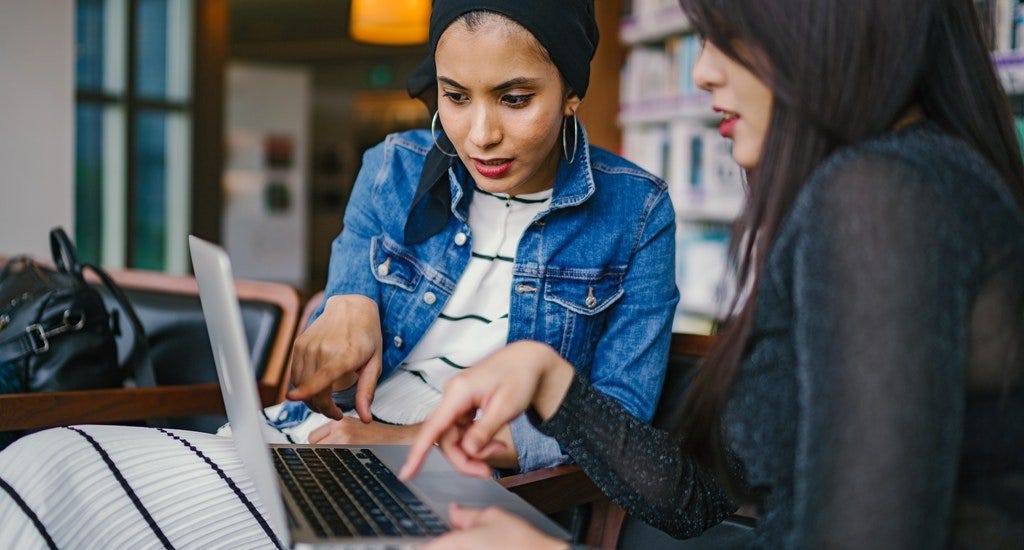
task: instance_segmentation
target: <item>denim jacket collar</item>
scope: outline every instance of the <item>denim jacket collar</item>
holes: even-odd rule
[[[595,191],[595,184],[591,164],[589,140],[586,131],[581,124],[579,128],[579,138],[573,162],[569,163],[562,155],[557,172],[550,205],[551,210],[579,205],[591,197]]]
[[[572,163],[561,157],[557,168],[550,206],[551,210],[578,205],[592,196],[596,190],[590,162],[589,143],[584,129],[580,126],[579,145]],[[451,212],[464,221],[468,211],[468,201],[462,199],[471,199],[473,186],[471,176],[465,166],[460,162],[455,162],[449,170],[449,183],[452,197]]]

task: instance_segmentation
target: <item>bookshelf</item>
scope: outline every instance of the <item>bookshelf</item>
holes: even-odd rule
[[[986,38],[993,52],[992,57],[1001,81],[1007,94],[1017,99],[1024,95],[1024,0],[975,0],[977,6]]]
[[[1004,52],[995,52],[993,55],[994,62],[1005,90],[1011,96],[1024,94],[1024,51],[1008,51]]]
[[[676,277],[681,297],[672,328],[677,332],[709,333],[727,300],[723,288],[730,227],[741,210],[743,201],[742,173],[732,160],[730,143],[720,136],[715,128],[718,118],[711,108],[710,95],[696,87],[689,73],[701,45],[676,0],[632,0],[618,30],[627,58],[620,77],[620,104],[618,120],[623,132],[623,155],[666,181],[676,213]]]
[[[639,6],[639,10],[632,11],[623,18],[620,30],[620,41],[625,46],[634,46],[639,44],[659,41],[674,35],[682,34],[688,32],[690,28],[689,24],[678,2],[658,2],[645,6]]]
[[[658,123],[675,119],[687,119],[712,121],[714,119],[709,96],[702,92],[684,92],[669,96],[635,100],[621,104],[619,115],[620,124],[627,126],[649,123]]]
[[[1019,140],[1024,154],[1024,0],[976,0],[984,31],[993,51],[992,57],[1000,80],[1010,100],[1010,105],[1015,117],[1015,123]]]

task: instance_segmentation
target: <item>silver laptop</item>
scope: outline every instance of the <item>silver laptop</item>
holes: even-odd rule
[[[189,246],[234,443],[261,501],[267,526],[281,546],[361,548],[411,548],[448,529],[448,506],[452,501],[468,506],[498,506],[520,516],[541,530],[557,538],[569,539],[567,531],[494,481],[478,479],[458,474],[437,450],[433,448],[416,480],[404,484],[395,477],[408,451],[408,446],[386,445],[268,445],[262,436],[262,416],[229,259],[221,247],[190,235]]]

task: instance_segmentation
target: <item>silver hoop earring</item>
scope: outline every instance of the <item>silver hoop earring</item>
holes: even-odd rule
[[[572,164],[576,155],[578,144],[578,122],[575,110],[571,116],[573,123],[574,135],[572,152],[571,156],[569,155],[567,141],[567,133],[566,122],[570,117],[563,117],[563,130],[562,134],[563,154],[569,164]]]
[[[439,116],[439,111],[435,111],[435,113],[432,118],[431,127],[431,132],[435,147],[443,154],[450,157],[456,157],[459,155],[456,153],[450,153],[444,150],[439,144],[437,138],[436,127]]]

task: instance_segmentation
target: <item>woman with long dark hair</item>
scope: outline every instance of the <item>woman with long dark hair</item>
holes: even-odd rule
[[[982,38],[974,3],[969,0],[776,0],[772,1],[680,0],[706,45],[693,70],[696,83],[708,91],[739,164],[748,170],[749,196],[733,244],[739,296],[715,345],[693,381],[674,434],[636,422],[543,344],[522,342],[503,349],[449,382],[442,402],[414,446],[404,475],[413,475],[425,450],[435,439],[458,467],[469,473],[486,474],[482,459],[502,446],[491,436],[497,424],[528,408],[541,432],[554,436],[593,480],[631,514],[679,537],[698,536],[741,502],[754,504],[759,516],[754,545],[768,547],[1017,547],[1024,538],[1024,439],[1020,419],[1024,411],[1024,172],[1010,112]],[[554,544],[498,512],[454,509],[456,531],[443,544],[516,536],[537,545]]]

